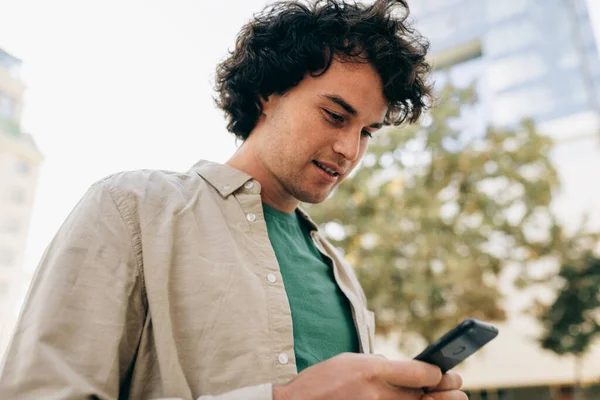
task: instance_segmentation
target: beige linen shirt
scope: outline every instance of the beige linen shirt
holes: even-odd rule
[[[272,385],[288,382],[297,375],[290,307],[276,258],[268,237],[262,209],[260,184],[248,175],[225,165],[201,161],[187,173],[146,170],[115,174],[94,184],[70,214],[47,249],[35,274],[15,331],[0,372],[0,399],[137,399],[272,400]],[[350,302],[362,353],[373,351],[374,315],[367,309],[364,294],[351,268],[315,228],[310,234],[317,248],[331,259],[337,283]]]

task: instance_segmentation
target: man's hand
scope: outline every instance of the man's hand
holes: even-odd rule
[[[273,400],[467,400],[467,396],[459,390],[462,384],[462,379],[458,374],[451,372],[443,375],[438,367],[415,360],[397,361],[389,360],[383,357],[372,355],[345,353],[313,366],[301,372],[296,378],[284,385],[273,387]],[[421,388],[430,388],[425,395]]]
[[[423,396],[421,400],[439,400],[454,399],[467,400],[467,395],[459,391],[462,386],[462,378],[457,372],[449,371],[443,375],[442,379],[438,385],[433,387],[428,387],[427,394]],[[449,392],[455,393],[453,395]]]

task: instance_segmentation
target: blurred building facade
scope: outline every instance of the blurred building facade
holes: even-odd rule
[[[502,2],[491,0],[423,0],[412,3],[418,28],[431,42],[432,61],[436,70],[436,85],[443,85],[448,78],[462,85],[476,79],[481,102],[481,119],[497,126],[513,125],[524,117],[530,117],[539,123],[565,118],[586,112],[597,114],[600,110],[600,59],[586,0],[507,0]]]
[[[512,127],[524,118],[533,118],[540,131],[556,139],[555,149],[551,155],[560,175],[562,187],[555,206],[563,222],[574,227],[584,212],[591,211],[594,228],[600,228],[600,203],[596,201],[600,196],[600,185],[591,188],[589,178],[582,178],[585,171],[600,171],[600,60],[588,6],[585,0],[418,0],[410,3],[415,26],[431,43],[430,51],[436,88],[440,88],[449,83],[462,87],[474,83],[480,101],[466,118],[465,130],[472,135],[482,134],[487,126]],[[509,321],[500,325],[501,333],[489,348],[469,360],[461,369],[472,400],[514,400],[571,399],[574,382],[574,358],[560,357],[541,349],[536,339],[540,331],[535,321],[523,315],[522,310],[530,303],[534,293],[513,291],[509,288],[505,291]],[[584,362],[583,381],[589,384],[600,384],[600,345],[594,347]],[[394,352],[382,342],[382,348]]]
[[[10,337],[16,318],[16,303],[23,293],[28,282],[28,278],[22,267],[39,171],[43,158],[30,135],[23,132],[20,127],[21,114],[23,109],[23,94],[26,88],[20,78],[21,61],[0,48],[0,356],[2,355]]]

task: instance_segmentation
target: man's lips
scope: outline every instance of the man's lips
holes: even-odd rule
[[[344,171],[338,166],[337,165],[326,162],[313,160],[313,163],[328,173],[334,176],[343,175]]]

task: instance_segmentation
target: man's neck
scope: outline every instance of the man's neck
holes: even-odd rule
[[[299,201],[288,193],[281,184],[256,156],[252,149],[252,143],[246,142],[238,149],[226,163],[226,165],[246,173],[251,176],[261,184],[261,198],[263,202],[279,211],[290,214],[298,207]]]

